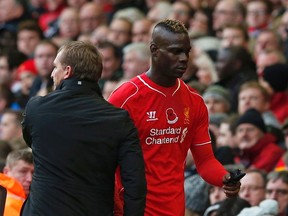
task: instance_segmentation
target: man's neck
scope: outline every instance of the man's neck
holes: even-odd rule
[[[146,73],[146,74],[150,79],[152,81],[158,85],[161,86],[166,87],[170,87],[175,85],[177,79],[171,79],[173,78],[168,79],[167,77],[160,76],[156,74],[158,73],[152,72],[154,71],[150,68]]]

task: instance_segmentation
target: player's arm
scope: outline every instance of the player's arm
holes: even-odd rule
[[[193,143],[190,148],[193,155],[194,161],[198,172],[202,178],[210,184],[221,187],[223,187],[225,193],[228,197],[237,195],[239,191],[240,187],[240,181],[234,182],[232,183],[228,181],[231,177],[230,175],[219,161],[215,158],[213,150],[211,144],[209,133],[209,120],[208,111],[206,105],[202,99],[199,104],[199,111],[197,116],[198,118],[197,120],[198,124],[194,127],[195,133],[195,137],[194,135]]]
[[[228,173],[223,166],[215,157],[210,143],[206,144],[200,145],[197,145],[191,148],[191,150],[197,170],[201,177],[210,184],[221,187],[223,186],[223,176],[227,174]]]
[[[233,175],[232,174],[227,172],[223,166],[215,157],[212,149],[211,144],[203,144],[205,145],[195,146],[195,147],[191,149],[195,164],[198,172],[203,179],[210,184],[221,187],[223,188],[225,193],[227,197],[233,197],[238,195],[240,188],[241,185],[240,180],[243,176],[241,175],[236,177],[232,179]]]

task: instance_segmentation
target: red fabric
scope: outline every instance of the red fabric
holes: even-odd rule
[[[286,166],[283,158],[282,156],[278,162],[275,167],[275,171],[282,171],[286,169]]]
[[[18,80],[20,77],[21,73],[26,72],[30,72],[35,75],[39,74],[38,73],[37,69],[36,68],[34,59],[30,59],[23,62],[23,63],[18,66],[17,71],[17,76],[16,76]]]
[[[121,187],[121,183],[120,185],[117,181],[117,176],[116,179],[115,184],[114,201],[114,216],[123,216],[124,212],[123,210],[123,206],[124,202],[123,201],[123,196],[121,199],[120,194],[121,190],[119,190],[119,187]]]
[[[112,4],[106,3],[103,5],[103,11],[104,9],[105,13],[109,13],[114,11],[114,8]]]
[[[182,80],[178,79],[174,86],[167,88],[158,85],[154,83],[144,74],[140,76],[136,77],[129,82],[125,83],[113,92],[109,99],[109,102],[128,111],[138,130],[145,163],[145,169],[147,184],[147,191],[145,216],[165,215],[166,216],[183,216],[185,208],[184,187],[184,164],[188,149],[191,149],[196,161],[198,171],[207,181],[220,186],[222,185],[222,179],[226,172],[219,162],[217,162],[213,154],[208,129],[208,114],[206,106],[201,96],[185,84]]]
[[[286,119],[287,119],[288,115],[288,93],[286,92],[275,92],[272,97],[271,99],[270,106],[271,111],[275,114],[276,118],[280,121],[279,122],[283,124]]]
[[[56,10],[52,11],[48,11],[40,15],[38,22],[41,28],[44,33],[48,28],[50,23],[56,20],[59,16],[64,8],[68,6],[65,4],[61,4]]]
[[[244,150],[242,156],[240,156],[240,160],[244,165],[246,164],[249,166],[245,168],[248,168],[252,167],[254,168],[261,169],[267,172],[269,172],[273,170],[285,151],[276,144],[274,142],[275,138],[270,134],[266,134],[265,136],[260,139],[256,145],[249,149]]]
[[[267,29],[268,25],[267,23],[263,24],[261,26],[255,27],[248,27],[248,32],[251,33],[255,32],[256,31]]]
[[[227,171],[223,169],[223,167],[221,163],[215,159],[213,151],[211,145],[204,145],[200,147],[192,147],[191,149],[196,167],[198,172],[203,179],[207,182],[212,185],[217,185],[215,186],[222,187],[223,185],[222,178],[226,173],[227,175]]]

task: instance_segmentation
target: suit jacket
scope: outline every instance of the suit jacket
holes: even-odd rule
[[[137,130],[129,116],[127,111],[114,107],[102,98],[97,83],[73,78],[69,78],[63,81],[55,91],[43,97],[32,97],[28,103],[24,114],[23,127],[23,135],[28,145],[32,148],[35,166],[35,171],[32,182],[30,194],[22,209],[22,216],[49,216],[53,215],[62,216],[82,216],[113,215],[114,176],[116,167],[120,165],[122,180],[125,185],[125,215],[143,215],[145,206],[146,186],[143,157],[139,142]]]

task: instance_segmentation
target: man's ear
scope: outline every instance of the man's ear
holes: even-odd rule
[[[72,76],[72,70],[71,66],[66,66],[65,68],[65,72],[64,79],[66,79]]]
[[[3,169],[3,174],[7,175],[8,171],[9,173],[9,169],[6,165]]]
[[[155,43],[151,43],[150,48],[151,53],[154,57],[157,53],[158,47]]]

